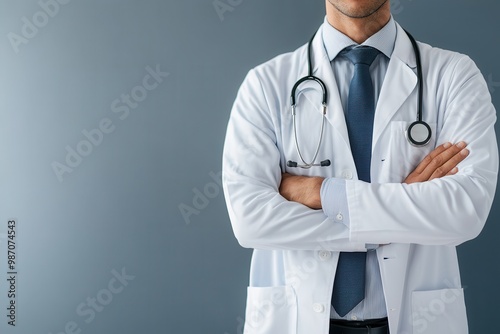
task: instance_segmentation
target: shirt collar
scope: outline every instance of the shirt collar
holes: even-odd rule
[[[359,46],[359,44],[353,41],[353,40],[330,25],[325,16],[322,32],[322,39],[330,61],[331,61],[344,49],[350,46]],[[396,23],[391,15],[389,22],[380,30],[369,38],[363,43],[360,45],[373,47],[382,52],[386,57],[390,58],[394,48],[397,32]]]

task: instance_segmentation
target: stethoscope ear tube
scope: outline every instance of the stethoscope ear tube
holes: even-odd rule
[[[331,161],[328,159],[322,161],[318,164],[308,164],[300,165],[296,162],[291,160],[287,161],[287,166],[291,168],[295,168],[298,167],[307,169],[312,167],[317,166],[326,167],[331,165]]]
[[[312,61],[311,57],[312,51],[312,44],[315,34],[311,38],[308,45],[308,75],[305,76],[299,79],[294,85],[291,92],[291,110],[293,122],[294,136],[297,152],[303,164],[301,165],[294,161],[287,161],[287,167],[298,167],[307,169],[316,166],[330,166],[330,160],[324,160],[317,164],[315,162],[321,147],[322,140],[325,124],[327,105],[327,99],[328,95],[326,86],[322,80],[312,74]],[[322,90],[322,122],[317,147],[311,162],[306,162],[304,156],[303,156],[299,146],[296,125],[296,93],[298,86],[307,81],[314,81],[319,84]]]

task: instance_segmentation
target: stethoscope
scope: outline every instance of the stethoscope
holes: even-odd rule
[[[297,162],[289,160],[286,165],[289,167],[299,167],[307,169],[316,166],[326,167],[332,165],[329,159],[324,160],[319,163],[315,163],[321,147],[325,123],[327,106],[327,97],[328,95],[326,86],[322,80],[312,74],[312,62],[311,58],[312,50],[312,44],[315,34],[311,38],[308,44],[308,75],[298,80],[294,85],[291,92],[291,108],[293,124],[295,144],[297,152],[303,164],[298,164]],[[315,81],[321,86],[322,92],[322,123],[317,147],[311,162],[306,162],[299,147],[297,132],[296,109],[296,90],[304,81]],[[427,145],[431,139],[432,133],[430,126],[422,120],[423,80],[420,52],[417,44],[412,35],[405,30],[412,44],[416,59],[417,69],[418,88],[417,109],[417,120],[409,125],[406,131],[406,137],[410,144],[417,147]]]

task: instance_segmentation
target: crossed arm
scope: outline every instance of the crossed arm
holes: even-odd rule
[[[446,143],[438,147],[425,157],[412,173],[407,176],[403,183],[409,184],[429,181],[433,179],[455,174],[458,172],[457,165],[469,155],[469,151],[466,147],[466,142],[460,142],[454,145],[450,143]],[[280,194],[288,200],[300,203],[312,209],[321,209],[322,205],[320,195],[320,191],[324,178],[320,177],[297,176],[287,173],[283,173],[279,190]]]
[[[438,147],[409,175],[390,183],[381,184],[352,181],[345,181],[347,207],[336,202],[335,198],[324,197],[325,204],[320,202],[323,179],[302,177],[282,174],[279,163],[284,159],[276,140],[283,134],[275,132],[280,121],[274,104],[270,105],[267,97],[277,93],[264,67],[250,71],[240,89],[229,119],[223,157],[223,186],[229,214],[235,236],[243,247],[262,249],[314,250],[320,245],[326,249],[338,251],[354,251],[366,249],[366,244],[406,243],[433,245],[458,245],[477,236],[481,232],[491,207],[496,186],[498,167],[498,150],[494,127],[496,115],[486,83],[475,65],[466,57],[457,55],[446,65],[446,93],[438,102],[440,108],[435,116],[440,129],[436,138],[437,142],[465,140],[471,153],[465,160],[468,150],[459,155],[464,144],[449,145]],[[346,224],[331,222],[337,218],[324,213],[329,208],[336,210],[348,210]],[[327,181],[330,189],[336,188],[334,179]],[[459,173],[454,169],[461,160]]]

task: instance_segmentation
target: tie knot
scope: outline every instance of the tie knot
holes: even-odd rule
[[[366,47],[362,47],[352,48],[344,54],[354,65],[360,64],[364,64],[370,66],[376,57],[380,52],[380,51],[372,47]]]

